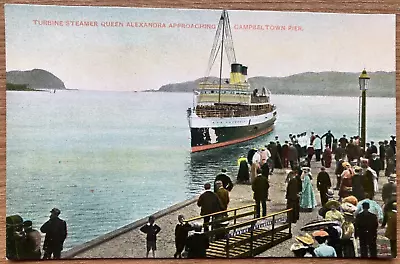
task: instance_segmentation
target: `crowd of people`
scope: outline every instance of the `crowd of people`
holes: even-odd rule
[[[24,221],[19,215],[10,216],[6,218],[6,255],[8,259],[15,260],[29,260],[52,259],[60,259],[64,242],[67,236],[67,226],[65,221],[59,218],[61,211],[54,207],[50,212],[50,219],[43,224],[40,229],[40,232],[32,227],[32,221],[28,220]],[[42,256],[41,245],[41,232],[45,234],[45,239],[43,245],[43,258]]]
[[[300,220],[300,212],[312,212],[318,205],[312,182],[311,161],[321,162],[320,170],[316,178],[316,188],[319,193],[321,203],[318,213],[321,219],[307,224],[302,231],[315,231],[294,237],[297,242],[292,245],[291,250],[296,257],[377,257],[377,236],[379,227],[386,228],[385,235],[390,241],[392,258],[397,256],[396,227],[397,214],[396,191],[396,143],[395,136],[391,136],[391,140],[379,141],[377,147],[374,141],[368,142],[365,149],[360,146],[361,139],[356,135],[348,140],[345,134],[339,140],[329,131],[321,136],[312,132],[308,137],[306,132],[296,134],[289,134],[289,139],[280,144],[279,137],[259,149],[253,148],[245,155],[241,156],[238,160],[237,184],[251,184],[255,206],[255,218],[267,216],[267,201],[269,201],[270,178],[275,169],[286,169],[286,179],[282,179],[286,184],[286,207],[290,210],[287,221],[294,225]],[[222,220],[217,224],[211,222],[216,219],[226,217],[226,212],[212,217],[206,215],[226,211],[230,202],[230,194],[234,185],[225,168],[215,178],[214,183],[204,183],[204,192],[198,197],[197,205],[200,209],[200,216],[205,216],[202,223],[189,224],[182,215],[178,215],[178,223],[175,228],[175,243],[176,247],[175,258],[205,258],[210,241],[206,233],[211,229],[222,227],[226,224]],[[61,211],[53,207],[49,220],[39,230],[45,234],[42,257],[40,232],[32,228],[32,221],[23,221],[20,216],[7,217],[7,259],[60,259],[67,233],[67,226],[65,221],[59,218]],[[150,216],[147,223],[139,229],[146,234],[146,257],[151,253],[155,257],[157,234],[162,230],[155,222],[155,216]],[[381,191],[383,204],[377,202],[378,182],[381,177],[388,179]],[[337,183],[332,183],[328,170],[332,166]],[[358,252],[357,239],[359,240],[360,254]],[[318,246],[314,247],[316,241]]]
[[[396,143],[395,136],[391,136],[391,140],[380,141],[378,149],[373,141],[366,143],[365,151],[361,146],[361,139],[357,136],[351,137],[349,141],[344,134],[338,141],[330,131],[321,136],[312,132],[308,138],[305,132],[297,135],[290,134],[289,139],[281,146],[278,136],[266,146],[258,149],[251,149],[246,157],[242,156],[238,161],[239,167],[237,181],[241,183],[251,183],[253,191],[265,194],[255,196],[258,217],[261,203],[264,209],[268,196],[269,182],[268,177],[273,174],[274,168],[288,168],[286,180],[287,185],[286,192],[287,208],[293,209],[288,215],[289,221],[295,225],[299,219],[301,211],[311,211],[317,207],[316,197],[313,190],[310,164],[314,156],[316,162],[321,162],[321,167],[316,180],[316,186],[320,196],[321,206],[319,213],[322,221],[316,227],[322,228],[311,235],[297,236],[298,243],[293,245],[294,256],[355,257],[357,248],[355,239],[359,239],[361,257],[377,257],[377,233],[379,224],[386,229],[385,236],[390,240],[392,257],[396,257],[396,170]],[[382,189],[382,198],[383,204],[379,205],[374,199],[378,189],[379,176],[387,176],[387,180]],[[333,167],[336,178],[336,187],[332,184],[330,176],[326,169]],[[319,249],[314,249],[311,244],[303,241],[315,241],[319,244]],[[337,191],[338,199],[334,199],[334,190]],[[265,177],[265,181],[260,180],[261,176]],[[335,160],[332,166],[332,156]]]
[[[290,248],[296,257],[304,257],[377,257],[377,233],[379,226],[386,229],[385,236],[390,240],[392,257],[396,257],[396,208],[395,137],[390,141],[379,142],[379,149],[370,141],[365,151],[360,147],[360,137],[351,137],[349,141],[344,134],[338,141],[329,130],[328,132],[321,136],[312,132],[308,138],[306,132],[295,135],[290,134],[289,139],[282,146],[277,137],[267,145],[258,149],[254,148],[238,159],[237,184],[250,184],[253,192],[253,197],[256,207],[255,218],[267,215],[267,201],[269,201],[270,178],[275,169],[286,169],[286,194],[287,208],[292,209],[288,214],[287,221],[294,225],[300,220],[300,211],[311,212],[318,207],[317,201],[312,182],[313,178],[310,166],[315,154],[315,162],[321,162],[320,170],[316,178],[316,188],[319,192],[321,203],[317,214],[322,218],[306,225],[301,230],[314,232],[296,236],[296,243]],[[180,258],[184,255],[189,258],[205,258],[210,241],[205,231],[223,226],[223,221],[216,225],[210,222],[227,214],[221,214],[214,217],[203,217],[203,223],[188,224],[183,215],[179,215],[175,231],[176,251],[173,257]],[[200,208],[200,215],[204,216],[226,210],[230,201],[229,194],[234,185],[224,168],[215,178],[214,185],[206,183],[197,203]],[[161,229],[154,224],[154,218],[146,225],[154,228],[141,228],[142,232],[146,232],[148,241],[147,248],[147,256],[151,249],[154,255],[156,235]],[[375,200],[380,176],[386,175],[388,180],[382,190],[382,206]],[[332,183],[331,178],[327,169],[335,165],[336,187]],[[356,239],[360,240],[360,255],[358,253]],[[336,160],[332,166],[332,156]],[[325,147],[321,144],[325,138]]]

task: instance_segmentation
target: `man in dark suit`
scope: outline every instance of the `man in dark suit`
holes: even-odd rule
[[[377,147],[374,143],[376,142],[372,141],[371,140],[371,145],[372,153],[376,153],[377,155],[378,151]]]
[[[376,242],[377,238],[378,220],[376,215],[372,213],[368,210],[370,206],[367,202],[362,203],[363,211],[357,215],[355,223],[355,238],[359,238],[360,244],[361,257],[368,257],[368,251],[371,258],[377,258],[377,246]]]
[[[324,206],[328,200],[328,195],[327,197],[328,189],[331,188],[331,182],[329,174],[326,172],[325,167],[322,167],[317,177],[317,189],[319,190],[321,199],[321,205]]]
[[[281,155],[283,166],[283,168],[288,168],[289,163],[288,156],[289,143],[290,142],[286,141],[285,142],[282,146],[281,151]]]
[[[346,137],[346,135],[343,135],[343,137],[339,139],[340,147],[344,149],[345,149],[348,143],[349,143]]]
[[[215,184],[217,189],[216,192],[215,192],[219,199],[221,204],[221,210],[223,210],[223,211],[227,210],[230,199],[229,198],[229,193],[223,186],[223,185],[222,181],[216,181],[216,183]]]
[[[379,155],[381,163],[381,170],[384,170],[385,168],[385,157],[386,157],[385,153],[385,149],[384,142],[383,141],[379,141]]]
[[[67,227],[66,222],[58,217],[61,213],[59,209],[54,208],[50,211],[51,213],[50,218],[47,222],[43,224],[40,230],[42,233],[46,233],[45,239],[43,247],[44,253],[43,259],[50,259],[53,254],[53,259],[60,259],[61,255],[61,251],[63,250],[63,244],[67,236]]]
[[[288,217],[290,222],[294,224],[299,220],[300,204],[300,200],[301,184],[301,179],[300,181],[300,185],[297,176],[298,178],[298,170],[296,169],[297,170],[293,170],[293,174],[292,174],[287,186],[286,196],[287,204],[287,209],[293,208],[292,209],[292,211],[288,213]]]
[[[218,181],[220,181],[223,183],[223,187],[230,192],[233,188],[233,183],[230,177],[228,176],[227,171],[226,169],[222,169],[220,174],[217,175],[214,181],[214,192],[218,191],[217,190],[215,183]]]
[[[261,173],[262,173],[261,169],[257,169],[257,176],[253,182],[252,185],[252,189],[254,193],[253,197],[255,201],[256,205],[256,218],[260,217],[260,203],[262,207],[262,216],[266,216],[266,201],[268,197],[269,182],[267,177],[262,175]]]
[[[221,211],[221,207],[219,199],[215,193],[211,191],[211,184],[207,182],[204,186],[205,191],[201,194],[198,200],[197,205],[202,208],[201,209],[200,215],[202,216],[210,214]],[[205,232],[209,231],[209,227],[208,223],[209,223],[211,218],[209,215],[208,217],[204,217],[204,232]]]
[[[206,251],[209,247],[209,240],[207,236],[203,233],[201,233],[201,226],[197,225],[195,226],[194,227],[194,234],[190,235],[187,239],[186,246],[188,253],[187,259],[188,258],[192,259],[195,258],[206,258]]]
[[[289,143],[288,152],[288,160],[290,164],[291,169],[293,170],[298,163],[299,158],[298,156],[298,152],[295,146],[293,146],[293,143]]]
[[[325,141],[325,145],[329,145],[329,148],[332,148],[332,143],[334,138],[335,138],[331,132],[331,130],[328,130],[328,132],[324,134],[321,138],[321,140],[325,137],[326,137]]]
[[[392,148],[394,154],[396,154],[396,143],[395,136],[393,135],[391,136],[392,140],[391,138],[389,145],[390,143],[390,147]]]
[[[369,158],[369,163],[371,168],[377,173],[378,178],[379,180],[379,176],[381,168],[381,162],[379,158],[378,159],[378,154],[376,153],[372,153],[372,156],[370,160]]]

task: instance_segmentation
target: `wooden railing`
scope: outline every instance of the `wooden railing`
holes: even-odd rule
[[[242,223],[231,226],[225,229],[225,230],[229,232],[229,230],[235,229],[249,225],[250,227],[250,235],[248,238],[231,243],[229,243],[229,235],[226,236],[226,254],[229,258],[229,250],[238,246],[245,243],[250,242],[250,257],[254,256],[254,251],[253,253],[254,247],[253,242],[259,238],[264,237],[270,234],[271,236],[271,244],[274,244],[274,236],[277,232],[282,231],[286,229],[289,229],[288,233],[291,233],[291,226],[290,219],[288,223],[287,223],[275,229],[275,216],[287,213],[293,209],[288,209],[283,211],[282,211],[271,214]],[[266,219],[272,217],[272,225],[271,230],[267,231],[267,232],[254,235],[255,225],[258,221]]]
[[[249,205],[243,206],[222,211],[202,216],[194,217],[183,221],[186,223],[192,222],[200,219],[204,220],[205,217],[211,217],[212,219],[209,223],[203,224],[204,227],[217,224],[228,221],[233,220],[233,222],[234,226],[237,222],[237,219],[252,215],[255,216],[255,204],[251,204]],[[251,210],[239,214],[238,215],[238,211],[243,211],[245,210]],[[223,216],[225,215],[228,214],[228,216],[226,217],[220,217],[218,216]],[[234,214],[229,216],[229,213]]]
[[[224,233],[225,235],[225,254],[228,259],[230,255],[230,251],[243,245],[250,244],[249,248],[246,254],[251,257],[255,255],[258,251],[263,251],[263,246],[266,249],[282,242],[283,241],[292,237],[291,232],[291,225],[290,218],[286,216],[285,223],[280,226],[276,228],[275,225],[276,220],[276,216],[289,213],[293,209],[289,209],[270,214],[266,216],[235,224],[227,227],[222,227],[205,233],[209,236]],[[247,236],[245,238],[235,239],[231,241],[229,231],[238,229],[238,228],[249,226],[248,230],[245,234],[251,233]],[[272,218],[271,225],[271,230],[264,230],[255,234],[255,230],[257,230],[256,225],[257,222],[268,219],[268,218]],[[261,246],[254,247],[254,242],[258,239],[262,239],[268,236],[272,237],[269,242],[264,245],[260,247]],[[280,235],[276,240],[276,234],[288,228],[288,232],[283,234],[285,236]]]

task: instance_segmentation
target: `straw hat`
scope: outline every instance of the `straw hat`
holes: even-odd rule
[[[358,199],[354,196],[348,196],[343,199],[343,203],[347,203],[346,202],[351,204],[355,206],[358,204]]]
[[[341,206],[344,212],[354,213],[356,211],[357,207],[358,206],[352,205],[354,204],[347,202],[343,202]]]
[[[341,204],[336,200],[332,200],[328,201],[325,205],[325,207],[330,208],[333,206],[337,207],[336,208],[340,207]]]
[[[303,236],[297,236],[295,239],[300,242],[304,244],[305,245],[312,245],[314,242],[313,238],[312,237],[312,236],[307,233]]]
[[[344,168],[348,166],[351,166],[349,162],[343,162],[342,165]]]
[[[315,237],[326,237],[330,235],[325,231],[323,230],[319,230],[312,233],[314,234],[311,234]]]
[[[308,247],[300,243],[294,243],[290,248],[291,251],[295,251],[303,249],[307,249]]]

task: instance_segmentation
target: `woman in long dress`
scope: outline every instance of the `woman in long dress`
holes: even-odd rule
[[[316,206],[317,204],[315,196],[312,185],[310,172],[309,169],[305,169],[307,170],[303,170],[303,174],[302,176],[303,180],[302,187],[302,192],[300,200],[300,207],[304,210],[308,211],[312,211]]]

